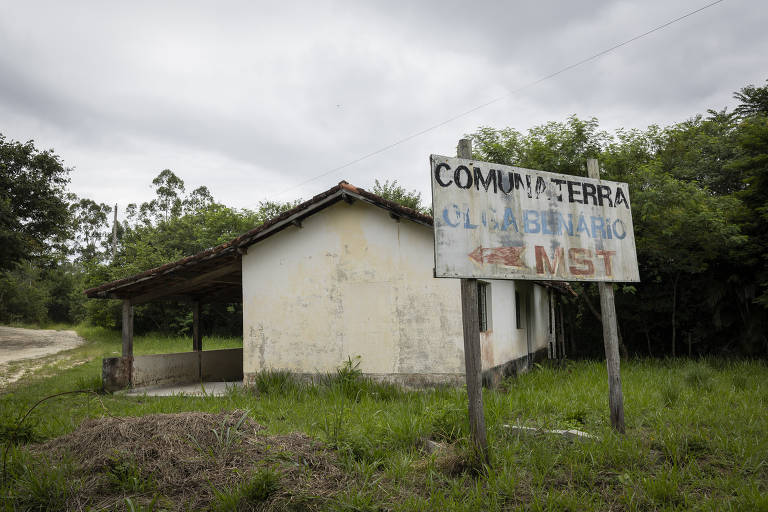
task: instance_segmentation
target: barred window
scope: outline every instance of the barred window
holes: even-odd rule
[[[479,330],[481,332],[486,332],[491,330],[490,319],[490,283],[478,281],[478,287],[477,291],[478,295]]]

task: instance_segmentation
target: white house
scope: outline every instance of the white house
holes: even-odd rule
[[[464,379],[464,358],[459,279],[434,279],[434,243],[431,218],[343,182],[226,244],[150,271],[86,291],[87,296],[124,299],[124,337],[132,335],[130,310],[134,304],[173,297],[190,299],[194,305],[205,300],[233,301],[241,297],[243,308],[242,376],[247,384],[261,370],[279,369],[308,375],[333,371],[350,358],[360,356],[360,370],[373,377],[410,384],[461,383]],[[527,366],[533,358],[555,354],[554,297],[562,287],[550,283],[490,280],[478,282],[483,371],[491,381]],[[175,379],[216,378],[218,373],[211,365],[221,365],[222,355],[207,365],[199,334],[192,344],[199,353],[197,366],[184,373],[174,370]],[[124,344],[123,357],[112,360],[109,372],[120,374],[133,385],[147,363],[133,357]],[[154,361],[153,372],[162,372]]]

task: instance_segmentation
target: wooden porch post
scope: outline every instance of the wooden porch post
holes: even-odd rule
[[[133,384],[132,379],[133,355],[133,330],[134,308],[129,299],[124,299],[122,306],[122,349],[123,369],[126,373],[123,382],[128,384],[129,388]]]
[[[122,307],[122,356],[133,358],[133,320],[134,312],[133,307],[129,299],[124,299]]]
[[[202,337],[200,327],[200,305],[199,301],[195,300],[192,302],[193,320],[192,334],[193,342],[193,351],[202,351]]]
[[[196,351],[198,355],[198,377],[201,381],[203,377],[202,346],[202,335],[200,327],[200,302],[197,300],[193,300],[192,304],[193,316],[193,326],[192,330],[193,344],[193,351]]]

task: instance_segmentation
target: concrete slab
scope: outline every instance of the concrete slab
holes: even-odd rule
[[[221,396],[226,395],[228,391],[234,388],[242,387],[242,381],[235,382],[208,382],[191,384],[151,386],[135,388],[117,393],[129,396]]]

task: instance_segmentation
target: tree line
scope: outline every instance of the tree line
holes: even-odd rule
[[[747,86],[735,93],[738,104],[734,111],[712,110],[671,126],[609,132],[600,128],[597,118],[582,119],[575,116],[531,128],[524,133],[512,128],[481,127],[472,134],[475,159],[584,177],[587,158],[599,159],[602,178],[629,183],[642,283],[618,286],[616,296],[623,352],[646,356],[717,354],[768,356],[766,331],[768,300],[768,86]],[[33,142],[10,141],[0,137],[0,323],[88,322],[109,327],[119,327],[119,308],[114,301],[86,301],[82,293],[85,288],[138,273],[227,241],[300,202],[262,202],[255,210],[231,208],[215,200],[206,185],[187,191],[185,180],[166,168],[152,182],[153,200],[128,205],[121,221],[112,223],[113,207],[66,191],[70,171],[53,151],[38,151]],[[598,355],[602,349],[596,285],[574,284],[578,297],[565,299],[566,344],[572,354]],[[136,307],[136,330],[184,333],[190,329],[191,317],[187,305],[159,302]],[[241,334],[241,305],[205,305],[206,330],[225,334]],[[408,191],[394,182],[376,180],[372,192],[428,213],[417,191]]]

